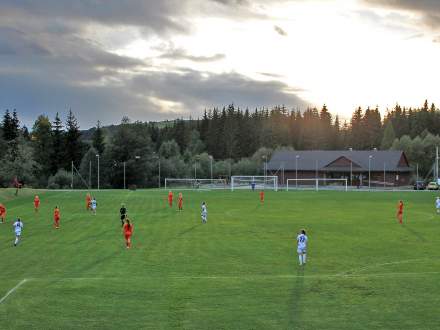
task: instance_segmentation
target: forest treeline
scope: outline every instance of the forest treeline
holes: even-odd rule
[[[220,109],[216,108],[205,111],[201,118],[160,122],[132,122],[125,116],[119,125],[101,128],[100,122],[90,131],[82,131],[73,112],[69,111],[63,123],[58,113],[52,119],[45,115],[38,116],[30,130],[21,124],[17,112],[6,110],[0,128],[0,186],[10,186],[15,177],[26,185],[35,187],[70,188],[72,167],[74,174],[74,188],[97,187],[97,170],[99,157],[100,183],[101,188],[119,188],[123,186],[123,172],[125,167],[127,186],[131,184],[144,187],[158,186],[160,166],[161,182],[166,177],[190,177],[211,178],[211,165],[213,178],[225,178],[235,174],[243,175],[262,174],[262,161],[278,148],[291,148],[299,150],[320,149],[324,150],[353,148],[358,150],[379,149],[397,149],[405,151],[412,166],[418,166],[421,177],[430,175],[435,155],[435,147],[440,145],[440,110],[426,100],[420,108],[408,108],[397,105],[387,111],[383,119],[378,108],[357,108],[349,120],[342,121],[337,115],[333,116],[325,105],[321,109],[309,108],[304,111],[290,110],[283,106],[251,110],[238,108],[233,105]]]

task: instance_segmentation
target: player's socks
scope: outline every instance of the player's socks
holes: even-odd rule
[[[306,264],[306,254],[303,254],[303,264]]]
[[[18,238],[16,238],[15,241],[14,245],[15,247],[18,243]]]
[[[303,256],[299,255],[299,264],[302,265],[302,257]]]

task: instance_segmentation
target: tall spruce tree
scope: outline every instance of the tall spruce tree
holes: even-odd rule
[[[58,111],[52,124],[52,139],[51,162],[51,174],[54,175],[57,171],[63,167],[64,163],[64,137],[63,124],[59,116]]]
[[[102,155],[103,154],[105,149],[104,134],[100,121],[98,121],[96,127],[96,128],[93,134],[92,140],[92,144],[93,146],[100,155]]]
[[[81,134],[78,123],[76,118],[70,109],[66,121],[65,146],[64,168],[67,170],[71,168],[71,161],[78,168],[80,164],[82,157],[83,149],[81,139]]]
[[[396,138],[396,137],[391,119],[386,123],[383,137],[380,148],[381,147],[382,150],[386,150],[390,149],[393,144],[393,143]]]
[[[46,187],[48,178],[51,174],[51,160],[52,155],[50,151],[52,148],[52,140],[51,123],[48,117],[43,115],[40,115],[35,122],[32,129],[32,134],[33,156],[38,165],[38,169],[36,174],[38,178],[40,186]]]

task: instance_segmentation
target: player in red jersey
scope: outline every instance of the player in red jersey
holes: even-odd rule
[[[0,205],[0,213],[1,223],[5,223],[6,217],[6,208],[1,202]]]
[[[183,196],[181,192],[179,192],[178,199],[178,210],[181,211],[183,210]]]
[[[398,204],[397,217],[398,220],[400,224],[403,224],[403,211],[404,205],[402,200],[400,200]]]
[[[57,205],[54,210],[54,225],[56,229],[59,229],[60,214],[60,210]]]
[[[91,198],[92,200],[90,193],[87,193],[86,196],[86,210],[90,210],[91,206]]]
[[[172,207],[173,199],[173,194],[171,190],[170,190],[168,194],[168,203],[170,208]]]
[[[264,191],[260,191],[260,202],[263,203],[264,203],[265,193]]]
[[[131,246],[131,236],[133,232],[133,224],[131,224],[129,219],[127,218],[126,217],[125,222],[126,222],[123,227],[123,231],[126,242],[126,247],[128,250]]]
[[[40,204],[40,200],[38,195],[35,195],[34,200],[34,206],[35,212],[38,212]]]

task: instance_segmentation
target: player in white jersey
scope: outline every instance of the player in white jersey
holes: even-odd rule
[[[204,202],[202,202],[201,209],[201,213],[202,223],[207,223],[207,210],[206,203]]]
[[[305,265],[306,263],[306,252],[308,237],[307,239],[306,233],[304,229],[302,229],[298,235],[297,238],[297,251],[299,259],[299,262],[300,266]]]
[[[23,223],[22,223],[20,218],[16,218],[18,219],[13,223],[13,226],[16,238],[15,239],[14,246],[17,246],[18,243],[20,238],[23,227]]]
[[[435,203],[437,214],[440,214],[440,197],[437,197]]]
[[[97,202],[94,196],[91,201],[91,209],[93,214],[96,215]]]

